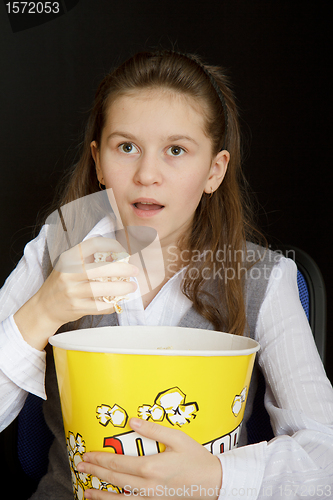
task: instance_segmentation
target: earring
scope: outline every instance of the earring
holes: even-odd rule
[[[98,185],[99,183],[99,189],[101,190],[105,190],[105,185],[102,185],[100,181],[99,181]]]
[[[213,195],[214,194],[213,187],[211,187],[211,192],[209,193],[205,193],[210,200]]]

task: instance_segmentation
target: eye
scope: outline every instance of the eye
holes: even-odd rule
[[[172,146],[167,150],[171,152],[166,154],[170,154],[172,156],[179,156],[183,155],[186,151],[182,147],[178,146],[174,145],[176,146]]]
[[[135,145],[129,142],[126,142],[121,144],[117,147],[119,148],[121,152],[128,154],[138,153],[139,152]]]

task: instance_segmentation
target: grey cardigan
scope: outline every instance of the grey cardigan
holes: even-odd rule
[[[30,500],[73,500],[73,494],[69,464],[67,456],[66,443],[62,420],[60,402],[52,353],[47,351],[46,386],[47,399],[44,404],[44,411],[45,419],[55,438],[50,450],[48,472],[41,480],[37,490]],[[248,242],[248,255],[252,258],[251,263],[259,258],[246,274],[245,286],[246,312],[250,338],[254,338],[259,310],[264,299],[269,278],[274,267],[280,261],[280,255]],[[238,446],[243,446],[247,444],[246,424],[252,412],[254,396],[256,392],[258,380],[258,364],[256,360],[252,376],[243,422],[242,429],[239,439]],[[178,326],[214,330],[213,325],[195,311],[193,305],[181,320]],[[93,326],[114,326],[118,325],[116,313],[110,315],[87,317],[81,322],[80,328],[85,328]],[[43,267],[45,274],[49,264],[48,252],[44,251]],[[61,331],[73,329],[70,323],[61,328]],[[209,285],[210,291],[214,291],[214,281]]]

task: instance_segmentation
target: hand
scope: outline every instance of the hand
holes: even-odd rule
[[[219,459],[183,432],[179,430],[167,428],[161,425],[136,418],[131,418],[130,427],[141,435],[162,443],[166,445],[166,450],[162,453],[150,456],[136,457],[115,454],[108,452],[89,452],[84,455],[84,462],[80,462],[77,467],[79,471],[92,475],[117,486],[125,489],[124,496],[139,496],[151,496],[155,495],[159,498],[177,496],[214,500],[218,497],[222,482],[222,469]],[[105,500],[115,498],[113,493],[91,489],[85,492],[86,498],[96,500]]]
[[[14,315],[14,319],[24,339],[35,348],[42,350],[48,342],[48,338],[54,334],[60,326],[68,322],[76,320],[86,315],[109,314],[114,313],[114,307],[107,303],[100,301],[99,297],[125,295],[136,290],[136,284],[132,282],[118,281],[109,282],[91,281],[96,278],[129,277],[138,275],[139,270],[134,266],[124,262],[94,262],[93,254],[97,252],[125,252],[123,248],[115,239],[96,237],[85,241],[65,252],[61,255],[54,269],[36,294],[21,307]]]

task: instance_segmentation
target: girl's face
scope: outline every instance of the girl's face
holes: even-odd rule
[[[190,229],[195,211],[204,192],[210,193],[218,188],[224,177],[229,159],[229,153],[225,150],[212,157],[212,142],[204,133],[204,119],[201,106],[192,99],[176,93],[155,89],[138,91],[132,94],[120,97],[110,106],[99,146],[94,140],[91,144],[92,155],[95,161],[98,180],[108,188],[113,189],[123,226],[149,226],[157,230],[162,246],[177,244],[178,238]]]

